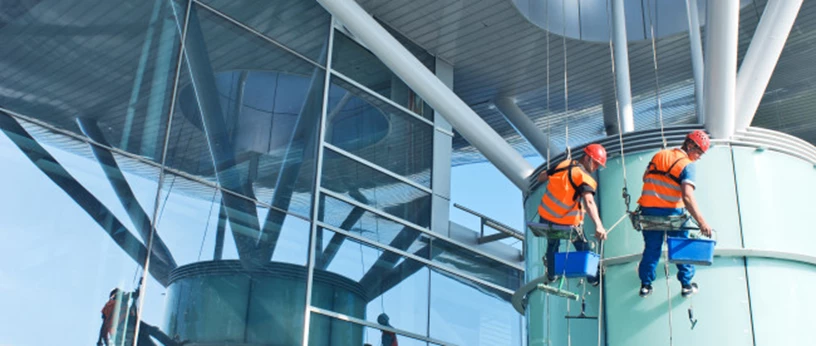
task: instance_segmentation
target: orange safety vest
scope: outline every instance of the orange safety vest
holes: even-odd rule
[[[661,150],[653,157],[647,168],[646,174],[644,176],[644,183],[641,196],[638,201],[638,204],[643,207],[668,208],[684,208],[683,195],[681,185],[680,176],[686,166],[692,162],[684,151],[678,148]]]
[[[548,221],[557,224],[575,226],[580,225],[583,221],[583,211],[580,196],[578,192],[579,186],[586,184],[596,190],[597,184],[590,174],[584,170],[582,166],[576,161],[572,160],[566,160],[557,165],[555,169],[548,173],[548,177],[546,189],[538,209],[539,216]]]

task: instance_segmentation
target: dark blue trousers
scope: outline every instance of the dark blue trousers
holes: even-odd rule
[[[639,276],[642,284],[649,285],[655,280],[656,276],[655,270],[657,266],[661,254],[661,250],[664,238],[664,231],[642,231],[645,246],[638,269]],[[694,266],[689,264],[677,264],[678,273],[677,278],[683,286],[690,285],[695,272]],[[668,231],[667,237],[677,237],[688,238],[689,231]]]

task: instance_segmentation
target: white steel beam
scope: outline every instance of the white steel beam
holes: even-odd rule
[[[750,126],[772,75],[803,1],[804,0],[769,0],[767,4],[739,70],[736,83],[736,98],[738,102],[736,108],[736,121],[735,128],[738,132]]]
[[[449,88],[442,82],[362,8],[353,0],[317,0],[321,5],[338,20],[377,57],[440,114],[472,145],[478,150],[520,189],[524,190],[528,188],[527,178],[533,173],[533,167]]]
[[[507,97],[501,97],[494,101],[495,106],[520,133],[536,150],[540,154],[543,159],[547,159],[547,152],[550,145],[548,135],[541,131],[526,114],[522,111],[513,98]]]

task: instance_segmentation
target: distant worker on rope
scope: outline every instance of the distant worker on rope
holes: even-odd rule
[[[661,252],[664,237],[677,237],[688,238],[689,232],[686,228],[688,224],[686,209],[696,221],[702,234],[711,237],[712,230],[703,217],[694,196],[695,162],[710,148],[710,140],[707,134],[699,129],[687,134],[684,142],[680,148],[664,149],[655,154],[647,167],[643,177],[643,191],[638,203],[641,215],[662,217],[679,216],[686,216],[678,230],[666,230],[662,232],[646,229],[642,232],[645,245],[638,271],[641,282],[640,296],[645,297],[652,293],[652,282],[656,279],[655,271]],[[697,284],[691,281],[694,275],[694,266],[689,264],[677,264],[678,271],[677,278],[682,285],[681,296],[687,297],[697,292]]]
[[[555,226],[570,227],[577,230],[578,236],[574,238],[570,237],[577,251],[588,251],[590,246],[582,231],[584,212],[588,212],[596,227],[595,235],[598,240],[606,240],[606,231],[602,224],[594,197],[598,184],[590,174],[606,164],[607,156],[605,148],[599,144],[590,144],[584,148],[585,155],[578,161],[570,159],[565,160],[549,170],[541,173],[538,177],[538,181],[547,184],[546,189],[538,209],[540,223]],[[546,254],[546,262],[548,281],[553,282],[556,276],[554,258],[560,246],[560,239],[549,239]],[[596,276],[587,278],[589,283],[593,285],[598,285],[600,279]]]

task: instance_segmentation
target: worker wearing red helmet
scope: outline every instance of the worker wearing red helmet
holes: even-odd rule
[[[694,196],[695,184],[695,162],[710,148],[710,139],[703,130],[695,130],[687,135],[681,148],[665,149],[655,154],[647,167],[643,177],[644,184],[641,197],[638,201],[642,215],[657,216],[683,215],[687,211],[696,220],[703,235],[710,237],[712,231],[700,212]],[[645,245],[638,271],[641,282],[640,297],[648,296],[652,291],[652,283],[655,279],[655,271],[661,252],[665,232],[647,231],[642,232]],[[689,264],[678,264],[677,277],[682,286],[681,293],[684,298],[697,291],[697,284],[691,281],[694,275],[694,266]],[[666,236],[688,238],[688,230],[668,231]]]
[[[605,148],[598,144],[590,144],[584,148],[584,156],[577,160],[565,160],[549,170],[541,173],[538,177],[538,181],[547,183],[545,192],[538,208],[541,223],[546,223],[565,226],[579,227],[583,224],[584,212],[588,213],[596,226],[595,237],[600,240],[606,239],[606,231],[602,224],[594,198],[597,187],[597,183],[591,174],[606,164],[607,156]],[[550,281],[555,280],[554,257],[560,245],[560,239],[548,239],[546,256],[547,274]],[[577,251],[589,251],[589,245],[583,234],[578,239],[574,239],[573,244]],[[598,277],[591,277],[587,279],[592,285],[597,285]]]

